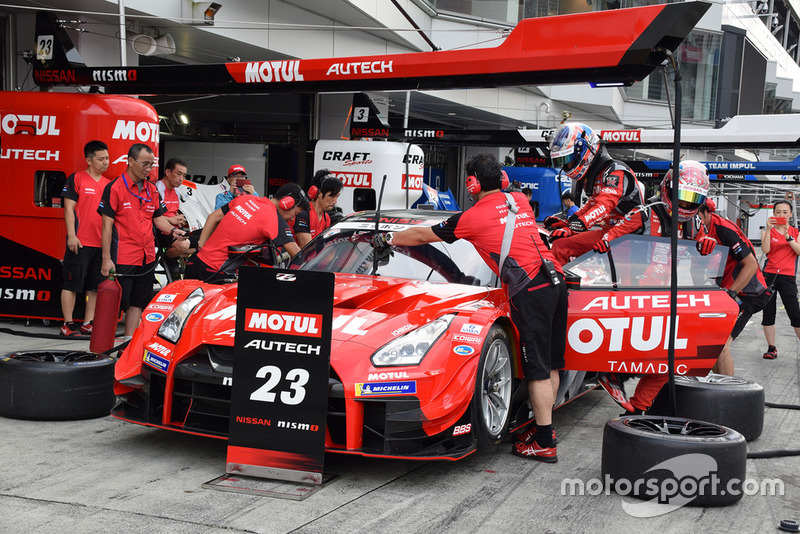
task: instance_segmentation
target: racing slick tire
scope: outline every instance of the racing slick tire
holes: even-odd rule
[[[746,469],[746,441],[739,432],[723,426],[690,419],[644,415],[640,416],[624,416],[608,421],[604,427],[601,467],[602,478],[607,491],[613,490],[620,494],[678,507],[683,505],[708,507],[734,504],[742,498]],[[628,507],[634,508],[641,505],[626,503]]]
[[[511,415],[511,401],[514,383],[509,337],[504,328],[495,324],[491,328],[484,341],[476,375],[476,380],[472,404],[472,426],[478,449],[484,451],[494,449],[506,435]]]
[[[20,419],[39,420],[72,420],[93,418],[108,415],[115,402],[113,389],[115,360],[109,356],[80,351],[52,350],[10,352],[0,356],[0,416]]]
[[[712,373],[705,377],[675,376],[676,405],[677,411],[676,416],[706,421],[734,429],[741,433],[748,442],[759,437],[763,429],[765,400],[765,392],[763,387],[757,383],[737,377]],[[672,415],[667,386],[665,386],[656,398],[647,414]]]

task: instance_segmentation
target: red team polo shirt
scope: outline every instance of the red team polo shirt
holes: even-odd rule
[[[171,217],[176,216],[180,208],[180,203],[178,195],[175,189],[170,189],[165,185],[163,180],[159,180],[156,185],[162,199],[162,201],[167,211],[163,215],[167,217]]]
[[[107,185],[97,211],[114,219],[112,243],[112,259],[116,250],[115,263],[121,265],[143,265],[155,261],[155,244],[152,219],[164,214],[166,209],[161,202],[155,185],[147,180],[140,182],[144,185],[141,192],[128,176],[123,174]]]
[[[708,229],[708,235],[715,238],[721,244],[730,248],[726,260],[721,287],[729,288],[740,271],[741,267],[739,262],[750,254],[756,255],[753,246],[736,224],[718,215],[713,212]],[[760,295],[766,288],[766,282],[759,268],[741,292],[742,294],[754,296]]]
[[[75,210],[75,227],[76,235],[82,246],[101,248],[101,238],[102,218],[97,211],[105,187],[110,183],[109,179],[102,175],[97,182],[87,171],[83,170],[70,175],[62,191],[62,197],[76,202]]]
[[[225,215],[205,244],[197,254],[198,259],[213,269],[219,269],[228,258],[228,246],[235,245],[260,244],[270,240],[278,247],[294,240],[291,231],[284,219],[278,214],[277,209],[270,199],[248,195],[239,195],[225,205],[220,208]]]
[[[787,241],[783,234],[772,228],[770,232],[770,251],[767,255],[767,262],[764,268],[764,273],[777,273],[794,277],[796,274],[796,268],[798,256]],[[788,230],[788,234],[796,240],[798,239],[798,229],[789,225]]]
[[[499,260],[508,212],[505,195],[499,192],[485,196],[467,211],[456,214],[440,224],[432,227],[432,231],[445,242],[451,243],[460,238],[470,241],[490,268],[497,274]],[[528,286],[540,271],[542,257],[554,262],[554,256],[541,240],[533,211],[525,195],[516,192],[511,193],[518,207],[515,223],[515,228],[509,252],[502,271],[502,282],[508,286],[509,297]],[[563,274],[561,266],[555,263],[556,269]]]
[[[294,233],[310,233],[312,240],[323,231],[330,226],[330,218],[327,213],[323,213],[321,218],[317,216],[316,210],[312,208],[311,210],[302,212],[296,216],[294,223]]]

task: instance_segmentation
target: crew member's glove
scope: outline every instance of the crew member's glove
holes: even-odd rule
[[[696,245],[697,249],[701,255],[705,256],[711,253],[714,249],[718,241],[714,238],[709,236],[704,236],[697,240]]]
[[[728,288],[725,289],[725,291],[732,299],[738,303],[742,303],[738,295],[738,292]]]
[[[583,232],[587,229],[583,221],[575,215],[572,215],[568,220],[569,228],[575,233]]]
[[[602,239],[596,243],[593,247],[594,251],[599,254],[605,254],[609,252],[610,246],[609,242],[605,239]]]
[[[377,233],[371,240],[370,244],[375,250],[377,257],[380,262],[388,261],[389,257],[394,254],[391,249],[392,241],[392,233]]]
[[[562,228],[568,225],[567,221],[553,216],[548,216],[543,221],[545,226],[549,228]]]
[[[558,228],[554,230],[549,234],[552,239],[556,239],[564,237],[568,237],[574,235],[574,233],[568,226],[563,228]]]

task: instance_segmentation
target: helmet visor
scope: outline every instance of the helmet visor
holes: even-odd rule
[[[551,157],[553,168],[560,168],[567,172],[572,169],[576,165],[577,161],[574,151],[568,152],[570,153],[559,156],[553,156]]]

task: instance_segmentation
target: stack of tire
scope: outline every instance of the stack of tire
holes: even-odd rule
[[[11,352],[0,356],[0,416],[20,419],[39,420],[72,420],[93,418],[108,415],[115,402],[113,388],[115,359],[109,356],[80,351],[40,351]]]

